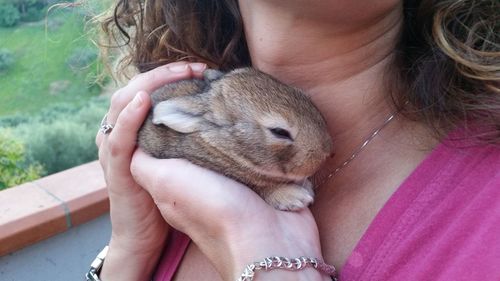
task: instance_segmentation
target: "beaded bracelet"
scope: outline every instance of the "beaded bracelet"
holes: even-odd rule
[[[275,256],[273,257],[267,257],[261,261],[252,263],[247,265],[244,270],[241,276],[236,281],[252,281],[255,275],[255,270],[263,270],[268,271],[276,269],[283,269],[291,271],[295,271],[300,270],[307,268],[312,268],[316,269],[325,274],[329,275],[333,281],[337,281],[337,275],[335,267],[327,264],[322,261],[315,258],[302,257],[289,259],[289,258]]]

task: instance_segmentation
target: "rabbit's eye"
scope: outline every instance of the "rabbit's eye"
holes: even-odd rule
[[[290,132],[285,129],[281,128],[277,127],[279,128],[271,128],[269,129],[273,135],[279,138],[285,139],[289,139],[289,140],[293,141],[293,139],[291,136]]]

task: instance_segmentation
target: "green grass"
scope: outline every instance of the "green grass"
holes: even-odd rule
[[[95,62],[86,69],[75,72],[68,67],[66,61],[76,49],[84,47],[94,47],[85,34],[83,17],[75,12],[55,11],[48,14],[49,20],[59,20],[62,24],[55,30],[46,30],[45,20],[38,23],[24,24],[11,28],[0,28],[0,48],[7,48],[15,54],[15,64],[8,70],[0,74],[0,116],[37,113],[46,105],[62,102],[68,102],[74,104],[80,104],[99,94],[100,88],[94,82],[98,66]],[[55,94],[50,92],[50,85],[57,81],[66,81],[67,86]]]

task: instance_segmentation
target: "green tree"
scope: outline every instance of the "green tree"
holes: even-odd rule
[[[40,2],[40,4],[44,4],[45,1],[33,0],[0,0],[0,3],[5,3],[10,4],[16,7],[20,13],[25,13],[29,7],[35,5]]]
[[[19,21],[21,17],[21,16],[18,10],[15,6],[9,3],[6,3],[0,2],[0,26],[3,27],[8,27],[15,26]]]
[[[5,48],[1,48],[0,51],[0,72],[7,70],[14,64],[15,60],[13,52]]]
[[[3,189],[37,179],[43,172],[43,167],[39,164],[26,164],[26,159],[25,148],[22,142],[12,136],[9,130],[1,129],[0,132],[0,190]]]
[[[16,10],[18,15],[18,21],[26,22],[33,21],[37,21],[42,19],[49,4],[54,4],[58,2],[46,0],[0,0],[0,8],[2,5],[6,6],[10,6]],[[7,24],[3,26],[8,26]]]
[[[14,117],[4,120],[0,119],[0,124],[8,125],[12,123],[12,131],[22,142],[25,146],[25,154],[27,159],[43,165],[45,172],[43,176],[54,173],[85,163],[96,160],[98,155],[97,148],[95,144],[95,136],[103,115],[106,113],[108,106],[107,97],[96,97],[84,105],[60,104],[45,107],[37,116],[32,116],[31,119],[19,119]]]

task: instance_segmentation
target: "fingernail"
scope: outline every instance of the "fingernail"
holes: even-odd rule
[[[187,64],[182,64],[184,65],[173,65],[168,67],[168,69],[172,72],[173,72],[177,73],[186,71],[188,66]]]
[[[135,108],[139,108],[142,104],[143,103],[142,92],[139,92],[134,98],[132,102],[132,106]]]
[[[190,63],[189,65],[192,70],[196,72],[203,72],[207,67],[208,66],[204,63]]]

